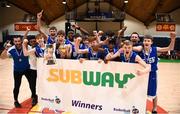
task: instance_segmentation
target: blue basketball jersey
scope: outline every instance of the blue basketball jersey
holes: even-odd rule
[[[93,52],[92,48],[91,47],[87,48],[89,49],[88,52],[88,59],[90,60],[94,60],[103,59],[104,55],[103,57],[103,52],[98,52],[100,51],[96,52]]]
[[[135,52],[132,52],[129,59],[126,58],[124,53],[120,53],[120,61],[125,62],[132,63],[136,63],[135,59],[137,55]]]
[[[8,53],[10,54],[14,61],[14,71],[21,71],[19,72],[24,71],[30,68],[29,59],[28,61],[28,56],[24,56],[22,47],[21,49],[17,49],[15,46],[11,46],[13,47],[9,48]]]
[[[65,44],[69,44],[73,45],[71,41],[69,39],[65,39]]]
[[[81,43],[79,47],[81,49],[87,49],[89,46],[85,44]]]
[[[65,42],[65,44],[70,44],[72,48],[71,60],[72,59],[78,59],[79,58],[79,54],[75,51],[75,47],[73,43],[68,39],[66,39]]]
[[[38,45],[36,45],[35,48],[35,53],[36,57],[43,57],[44,55],[44,49],[43,49]]]
[[[157,74],[156,70],[158,70],[157,65],[158,60],[157,51],[157,47],[153,47],[153,45],[150,49],[150,50],[149,54],[145,54],[145,52],[143,49],[141,56],[141,57],[147,64],[151,64],[151,70],[149,74],[148,88],[147,95],[152,96],[156,96],[157,90]]]
[[[150,51],[148,55],[146,55],[144,49],[142,52],[141,57],[147,64],[151,64],[151,71],[155,71],[158,70],[157,65],[158,60],[157,51],[157,47],[151,47]]]
[[[72,45],[72,54],[71,59],[79,59],[79,55],[75,50],[75,45]]]
[[[79,47],[79,49],[88,49],[89,47],[89,46],[83,43],[81,43]],[[88,58],[88,54],[79,54],[79,58]]]
[[[142,42],[138,42],[138,43],[132,45],[135,46],[143,46],[143,43]],[[140,56],[141,56],[141,52],[133,51],[136,53]]]
[[[109,48],[104,48],[105,50],[105,57],[109,52],[110,54],[110,52]],[[114,55],[118,50],[118,48],[114,47],[113,50]]]
[[[47,44],[54,44],[55,43],[55,39],[52,39],[50,35],[48,35]]]

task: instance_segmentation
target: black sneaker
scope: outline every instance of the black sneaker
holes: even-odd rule
[[[21,108],[21,104],[17,101],[16,102],[15,100],[14,105],[16,108]]]
[[[32,106],[35,106],[38,102],[38,96],[36,94],[36,96],[32,98]]]
[[[157,114],[157,111],[152,111],[152,114]]]

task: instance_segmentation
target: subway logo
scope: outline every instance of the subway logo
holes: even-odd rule
[[[118,88],[123,88],[125,84],[127,84],[129,80],[133,79],[136,76],[132,73],[126,74],[121,75],[120,73],[102,72],[94,71],[87,71],[71,70],[67,70],[54,68],[50,68],[52,69],[49,69],[49,75],[47,79],[48,82],[55,82],[66,83],[79,84],[83,84],[87,86],[95,86],[110,87],[114,87],[116,83],[118,86]]]

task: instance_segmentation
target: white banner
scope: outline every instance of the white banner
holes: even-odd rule
[[[52,65],[46,65],[43,61],[43,59],[38,59],[38,85],[39,105],[43,107],[48,107],[52,109],[56,109],[74,113],[79,114],[111,114],[115,113],[122,114],[129,114],[135,112],[139,112],[139,114],[145,114],[146,106],[147,86],[148,74],[141,76],[136,76],[136,70],[141,66],[137,64],[116,62],[110,62],[107,64],[103,63],[98,63],[98,61],[85,61],[81,63],[77,60],[73,60],[57,59],[56,64]]]

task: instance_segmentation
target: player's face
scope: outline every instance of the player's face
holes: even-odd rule
[[[69,33],[68,36],[71,40],[72,39],[74,34],[73,33]]]
[[[151,39],[144,39],[143,44],[145,48],[150,48],[152,44],[153,43]]]
[[[33,48],[36,44],[36,39],[30,39],[29,43]]]
[[[85,45],[89,45],[89,41],[87,40],[83,40],[83,42]]]
[[[55,30],[49,30],[50,35],[54,37],[56,36],[57,31]]]
[[[110,52],[113,52],[114,45],[113,44],[109,44],[108,47]]]
[[[132,45],[124,45],[123,48],[125,54],[130,54],[132,51]]]
[[[44,41],[43,37],[37,37],[36,40],[37,43],[40,44],[44,43]]]
[[[22,46],[22,41],[20,37],[16,37],[18,38],[14,38],[13,41],[14,44],[19,50]]]
[[[63,42],[65,38],[65,36],[61,35],[57,35],[57,39],[59,42]]]
[[[133,42],[138,42],[139,40],[139,38],[137,34],[132,34],[130,40]]]
[[[92,47],[97,45],[97,41],[95,40],[96,41],[92,41],[91,44]]]

